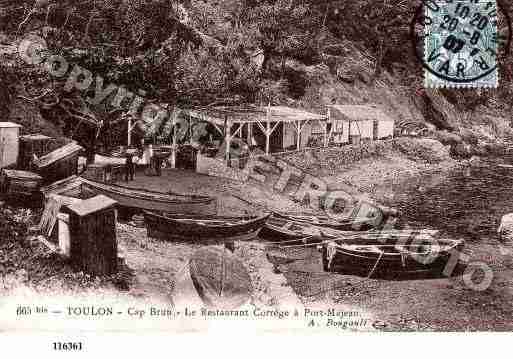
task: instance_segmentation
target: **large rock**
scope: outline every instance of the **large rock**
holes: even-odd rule
[[[478,138],[470,129],[464,128],[463,127],[459,129],[459,136],[463,141],[472,145],[477,145],[478,143]]]
[[[437,140],[425,138],[411,138],[403,137],[401,138],[397,138],[394,142],[394,147],[399,150],[412,159],[419,159],[431,163],[438,163],[450,159],[449,151],[447,147]]]
[[[456,157],[465,158],[469,158],[472,156],[473,152],[472,147],[469,145],[465,143],[460,143],[454,146],[451,146],[451,154]]]
[[[448,131],[442,130],[444,131],[434,131],[433,133],[433,137],[444,145],[447,145],[454,146],[463,142],[462,137],[454,133]]]
[[[439,90],[430,89],[425,91],[426,96],[428,100],[427,103],[428,107],[427,116],[427,120],[431,122],[437,126],[437,128],[451,131],[456,128],[457,128],[460,122],[460,118],[455,106],[448,101]]]

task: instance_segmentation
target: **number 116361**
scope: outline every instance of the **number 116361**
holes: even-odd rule
[[[83,347],[81,342],[53,342],[53,349],[56,351],[81,351]]]

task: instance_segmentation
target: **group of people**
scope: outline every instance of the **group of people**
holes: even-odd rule
[[[123,151],[123,155],[126,159],[125,166],[125,179],[128,183],[129,180],[134,180],[136,165],[139,164],[149,164],[149,169],[152,175],[161,176],[162,172],[163,162],[167,156],[154,152],[151,144],[146,146],[142,149],[127,149]]]

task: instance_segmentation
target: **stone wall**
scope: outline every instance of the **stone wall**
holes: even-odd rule
[[[388,140],[384,141],[365,141],[358,145],[352,145],[352,144],[335,147],[312,149],[296,152],[277,155],[282,159],[307,172],[322,175],[328,175],[337,171],[343,166],[365,159],[384,156],[392,151],[394,147],[393,140]]]
[[[197,157],[196,172],[207,175],[212,176],[226,178],[231,179],[237,181],[244,182],[248,179],[247,173],[240,169],[236,168],[232,168],[227,166],[224,160],[208,157],[198,154]]]

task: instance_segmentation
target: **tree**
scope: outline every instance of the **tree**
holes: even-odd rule
[[[315,38],[321,27],[322,22],[320,14],[314,6],[309,6],[308,2],[304,2],[285,0],[278,0],[274,1],[253,1],[249,8],[247,19],[251,22],[255,23],[258,30],[257,39],[260,47],[264,53],[264,61],[263,65],[264,73],[270,74],[270,60],[275,57],[281,60],[281,68],[280,75],[283,76],[284,61],[288,57],[299,59],[307,63],[318,61],[317,57],[318,53],[315,48]]]

